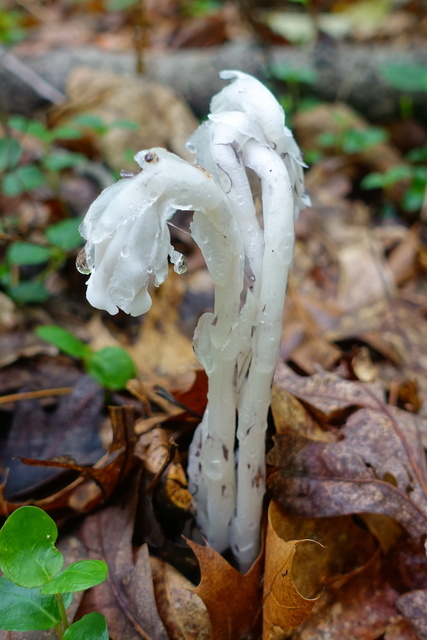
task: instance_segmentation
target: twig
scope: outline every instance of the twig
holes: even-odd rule
[[[54,104],[60,104],[66,101],[66,95],[57,89],[45,80],[37,73],[31,69],[12,54],[8,53],[4,47],[0,47],[0,63],[13,74],[23,82],[30,87],[40,96]]]
[[[65,388],[49,389],[35,391],[25,392],[0,396],[0,404],[6,404],[23,400],[47,397],[59,395],[66,395],[72,393],[73,389],[72,387],[63,387]]]

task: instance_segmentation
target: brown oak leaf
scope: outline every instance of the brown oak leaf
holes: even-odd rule
[[[353,406],[355,411],[343,419],[343,426],[339,429],[335,442],[323,442],[304,437],[290,430],[275,437],[275,445],[269,454],[268,463],[277,469],[270,477],[269,486],[274,496],[293,513],[306,516],[324,516],[357,513],[376,513],[388,515],[396,520],[416,539],[424,535],[427,529],[427,474],[419,427],[423,420],[416,415],[385,404],[380,393],[372,391],[372,386],[347,381],[334,374],[317,374],[308,379],[286,372],[285,387],[303,401],[309,410],[313,407],[322,414],[325,422],[338,411]]]
[[[273,501],[269,508],[266,544],[266,554],[263,599],[263,640],[281,640],[286,632],[299,625],[307,618],[318,598],[305,598],[297,588],[292,573],[292,567],[297,547],[302,544],[315,542],[308,540],[293,540],[285,541],[275,531],[275,521],[280,517],[280,513]]]
[[[199,562],[201,574],[201,581],[194,591],[203,601],[207,608],[211,623],[211,640],[240,640],[259,636],[254,632],[260,622],[261,608],[261,580],[263,565],[263,554],[261,554],[247,573],[243,575],[231,566],[221,555],[208,545],[202,546],[192,541],[186,540]]]

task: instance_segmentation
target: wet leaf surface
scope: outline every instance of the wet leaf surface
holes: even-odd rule
[[[333,416],[337,409],[356,405],[360,407],[345,420],[334,443],[325,443],[303,437],[290,431],[275,437],[275,446],[268,456],[268,463],[279,470],[269,478],[272,494],[294,513],[310,516],[356,513],[381,513],[393,517],[416,539],[424,534],[427,522],[427,486],[425,461],[418,428],[421,420],[418,416],[384,404],[377,389],[376,393],[367,385],[345,381],[336,376],[328,375],[322,380],[294,376],[291,385],[297,395],[326,418]]]
[[[201,574],[201,582],[195,589],[195,593],[202,599],[208,611],[211,624],[211,640],[221,640],[244,639],[250,632],[254,633],[261,620],[261,593],[262,555],[246,574],[242,575],[235,569],[218,553],[208,545],[202,546],[192,541],[186,540],[199,562]]]

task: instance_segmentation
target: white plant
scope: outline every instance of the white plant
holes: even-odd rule
[[[242,572],[250,567],[259,550],[262,504],[265,491],[265,434],[272,382],[279,348],[288,271],[293,257],[294,221],[299,211],[310,202],[304,191],[301,155],[290,131],[285,127],[283,110],[270,92],[257,79],[238,71],[223,71],[220,76],[234,81],[212,98],[210,118],[190,138],[189,147],[196,155],[197,164],[193,165],[162,149],[143,150],[134,157],[142,170],[132,177],[124,179],[104,191],[91,206],[79,231],[86,240],[86,264],[82,270],[89,274],[87,297],[93,306],[114,313],[121,309],[133,315],[145,313],[151,305],[149,286],[162,284],[168,274],[168,256],[179,274],[185,270],[186,259],[171,246],[168,222],[177,210],[194,211],[191,233],[203,254],[215,288],[214,310],[200,318],[194,337],[195,353],[207,372],[209,385],[207,409],[190,446],[188,472],[198,522],[209,542],[220,552],[231,546]],[[261,188],[262,217],[258,218],[249,173],[256,174]],[[236,434],[239,448],[234,451]]]

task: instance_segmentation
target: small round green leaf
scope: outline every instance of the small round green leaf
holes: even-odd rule
[[[0,628],[13,631],[45,630],[51,628],[59,623],[61,619],[58,605],[54,596],[48,595],[41,595],[39,589],[31,589],[18,586],[4,577],[0,577]]]
[[[46,169],[53,171],[60,171],[81,165],[86,161],[86,157],[82,154],[64,150],[53,152],[44,158],[43,164]]]
[[[8,173],[6,173],[3,179],[2,189],[4,194],[11,197],[18,195],[26,191],[30,191],[43,185],[46,184],[46,178],[40,169],[34,165],[22,165]]]
[[[96,612],[94,612],[84,616],[78,621],[72,624],[64,633],[63,640],[86,640],[90,637],[90,640],[108,640],[109,636],[106,623],[104,616]]]
[[[0,171],[5,171],[12,168],[17,165],[22,155],[23,151],[22,147],[18,141],[13,138],[0,138]]]
[[[33,265],[42,264],[48,261],[51,255],[51,250],[48,248],[28,242],[16,242],[9,247],[7,254],[8,261],[13,264],[18,265]]]
[[[369,190],[370,189],[377,189],[383,187],[383,174],[378,172],[374,172],[367,175],[362,179],[361,184],[362,188]]]
[[[46,230],[46,236],[51,243],[64,250],[71,250],[76,248],[83,244],[83,239],[78,230],[82,220],[81,218],[73,218],[64,220],[48,227]]]
[[[98,560],[84,560],[69,565],[63,572],[59,574],[50,582],[45,585],[41,588],[41,593],[46,594],[65,593],[83,591],[103,582],[106,578],[108,571],[108,567],[105,562]]]
[[[409,92],[426,91],[427,87],[427,71],[424,65],[420,64],[389,64],[383,67],[382,72],[385,79],[392,87],[398,90]]]
[[[43,282],[39,281],[23,281],[15,285],[8,287],[8,294],[12,297],[14,301],[20,304],[33,304],[45,302],[49,298],[49,294]]]
[[[125,387],[127,381],[136,375],[136,370],[133,360],[125,350],[119,347],[107,347],[94,353],[87,361],[87,372],[101,384],[106,387],[112,389],[121,389]]]
[[[73,357],[83,359],[92,353],[90,347],[84,343],[67,330],[55,325],[45,325],[36,328],[35,333],[44,340],[54,345],[67,354]]]
[[[0,531],[0,567],[7,578],[19,586],[31,588],[39,586],[48,582],[61,570],[64,559],[62,555],[54,546],[58,533],[55,523],[44,511],[36,507],[26,506],[18,509],[11,514]]]

